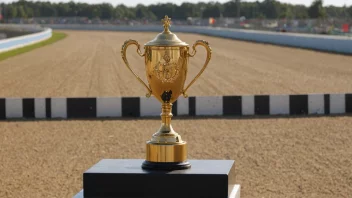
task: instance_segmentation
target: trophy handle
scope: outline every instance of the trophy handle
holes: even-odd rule
[[[182,93],[186,99],[189,96],[186,93],[186,92],[191,85],[195,82],[204,71],[206,68],[211,58],[212,51],[210,46],[208,42],[203,40],[199,40],[195,42],[192,47],[193,48],[193,52],[188,54],[189,57],[194,57],[197,51],[196,52],[196,48],[199,44],[200,45],[206,48],[207,52],[207,55],[205,63],[203,67],[200,71],[195,77],[189,84],[185,89],[183,89]]]
[[[141,84],[143,84],[148,91],[147,95],[145,96],[149,98],[151,95],[152,91],[142,79],[132,70],[128,62],[126,54],[126,49],[127,51],[128,46],[132,45],[136,45],[137,47],[137,53],[142,57],[146,56],[145,55],[145,52],[143,55],[140,50],[140,44],[135,40],[130,40],[132,39],[125,41],[122,47],[121,52],[122,58],[125,63],[125,64],[130,71],[131,71]]]

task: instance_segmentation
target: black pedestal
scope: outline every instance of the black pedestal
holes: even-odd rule
[[[150,171],[142,169],[141,166],[144,160],[134,159],[104,159],[92,167],[83,174],[83,192],[78,193],[74,198],[228,198],[230,193],[235,185],[234,180],[234,170],[235,168],[233,160],[189,160],[192,166],[190,169],[170,171]]]

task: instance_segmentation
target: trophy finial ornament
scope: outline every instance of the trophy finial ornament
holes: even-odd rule
[[[169,27],[170,29],[171,23],[171,18],[169,18],[166,14],[164,18],[164,19],[161,20],[163,24],[164,30],[164,32],[170,32]]]
[[[195,42],[192,47],[182,41],[173,33],[169,30],[171,23],[171,19],[166,15],[162,21],[164,32],[160,33],[152,40],[144,44],[144,54],[140,50],[140,46],[136,40],[128,40],[122,46],[121,52],[122,58],[128,68],[137,79],[148,91],[147,97],[153,95],[161,104],[161,127],[152,136],[150,140],[146,142],[146,159],[142,166],[143,169],[161,170],[173,170],[190,168],[191,166],[187,159],[187,144],[173,128],[171,124],[171,118],[173,117],[172,110],[173,103],[177,100],[180,95],[187,97],[186,90],[196,81],[206,68],[211,58],[212,51],[207,41],[200,40]],[[205,48],[207,52],[206,58],[203,67],[189,84],[185,85],[190,57],[194,57],[196,53],[196,47],[200,45]],[[127,60],[126,52],[129,45],[135,45],[137,48],[137,53],[144,58],[145,69],[147,78],[147,83],[142,80],[131,68]]]

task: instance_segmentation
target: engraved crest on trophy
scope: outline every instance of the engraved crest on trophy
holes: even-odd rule
[[[175,80],[178,76],[180,70],[179,69],[180,65],[175,62],[171,62],[170,63],[171,59],[167,52],[166,52],[162,60],[157,63],[154,68],[154,72],[156,77],[163,83],[171,83],[175,81]]]

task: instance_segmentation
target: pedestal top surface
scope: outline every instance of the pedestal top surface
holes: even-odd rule
[[[85,173],[110,173],[115,174],[113,173],[120,174],[150,174],[150,173],[154,174],[158,173],[165,174],[198,174],[211,175],[228,174],[234,164],[235,160],[188,160],[191,164],[191,169],[168,171],[150,171],[142,169],[141,166],[144,161],[143,159],[103,159],[86,171]]]

